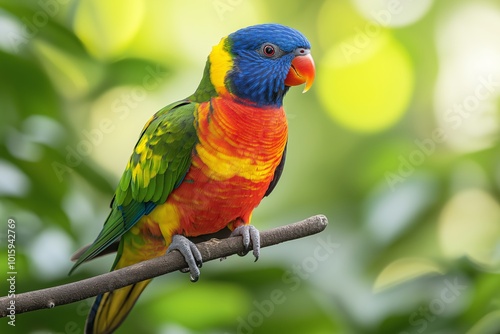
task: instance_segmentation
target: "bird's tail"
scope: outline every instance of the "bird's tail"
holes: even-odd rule
[[[131,285],[109,292],[97,296],[87,318],[85,329],[85,334],[105,334],[112,333],[124,320],[132,308],[142,292],[151,280],[146,280],[141,282]]]
[[[97,296],[87,318],[85,329],[85,334],[106,334],[113,333],[121,324],[124,321],[139,297],[151,280],[146,280]],[[116,270],[165,254],[168,246],[157,224],[146,218],[133,227],[133,231],[128,232],[121,236],[112,270]]]

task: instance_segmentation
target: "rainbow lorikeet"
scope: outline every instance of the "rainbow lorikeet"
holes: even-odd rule
[[[111,203],[111,211],[98,237],[79,257],[71,270],[102,253],[115,241],[119,240],[118,252],[112,270],[121,268],[177,250],[183,254],[194,282],[198,279],[201,256],[194,243],[186,238],[214,233],[227,227],[232,231],[231,235],[242,235],[246,249],[252,243],[254,257],[259,257],[259,232],[250,223],[252,212],[264,197],[271,193],[279,179],[284,165],[287,142],[287,122],[283,107],[283,98],[290,86],[305,84],[304,92],[312,86],[315,70],[308,40],[295,29],[276,24],[262,24],[241,29],[222,39],[210,52],[200,84],[193,95],[165,107],[156,113],[144,127]],[[111,333],[121,324],[150,280],[148,280],[97,296],[86,322],[86,333]]]

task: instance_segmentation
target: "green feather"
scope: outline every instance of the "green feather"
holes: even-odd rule
[[[188,98],[190,101],[197,102],[202,102],[207,101],[211,98],[218,95],[215,88],[210,79],[210,70],[211,64],[209,60],[207,60],[202,79],[196,91],[192,96]]]
[[[180,101],[162,109],[154,115],[144,128],[132,154],[130,160],[117,188],[112,206],[112,211],[105,222],[102,230],[94,242],[80,257],[71,270],[70,273],[83,262],[92,259],[125,233],[145,214],[149,213],[155,206],[164,203],[174,188],[180,184],[188,170],[191,163],[191,155],[197,141],[197,135],[194,123],[197,104],[187,101]]]
[[[117,193],[122,191],[127,192],[132,191],[132,198],[144,202],[152,201],[154,192],[147,189],[153,182],[158,187],[157,181],[161,181],[162,185],[169,185],[163,188],[163,194],[168,196],[173,189],[173,185],[181,179],[189,168],[191,155],[193,149],[197,139],[194,123],[195,113],[195,103],[180,102],[166,107],[158,112],[143,131],[140,143],[143,138],[147,138],[142,153],[135,159],[131,159],[130,167],[131,173],[131,180],[126,190],[118,189]],[[140,171],[134,176],[134,171],[137,167]],[[181,157],[189,160],[177,160]],[[154,202],[160,205],[161,202]]]
[[[161,197],[164,192],[165,186],[164,178],[164,174],[162,173],[156,177],[157,183],[156,181],[156,186],[154,194],[152,196],[152,201],[155,202],[159,202]]]

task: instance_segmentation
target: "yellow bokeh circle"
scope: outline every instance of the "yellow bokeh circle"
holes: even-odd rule
[[[120,56],[128,46],[141,26],[145,15],[145,3],[140,0],[124,0],[120,1],[116,0],[101,1],[97,0],[89,0],[78,2],[75,7],[73,24],[75,33],[80,39],[90,54],[100,59],[107,59]]]
[[[333,119],[349,129],[361,132],[376,132],[384,130],[393,125],[401,118],[408,106],[412,95],[414,83],[414,75],[412,65],[406,50],[388,33],[380,27],[366,25],[365,29],[358,29],[356,35],[334,46],[328,51],[320,62],[318,69],[318,92],[320,100]]]

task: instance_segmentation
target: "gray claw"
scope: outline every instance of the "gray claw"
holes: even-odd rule
[[[195,283],[199,278],[200,274],[200,270],[198,269],[202,267],[202,258],[201,254],[195,244],[182,235],[173,235],[172,241],[167,250],[167,254],[177,249],[181,253],[189,267],[181,270],[181,272],[190,272],[190,280]]]
[[[242,225],[233,230],[230,236],[237,236],[241,235],[243,238],[243,244],[246,251],[238,255],[242,256],[246,255],[250,249],[250,243],[252,243],[253,254],[255,258],[255,261],[257,261],[260,255],[260,234],[258,230],[252,225]]]

